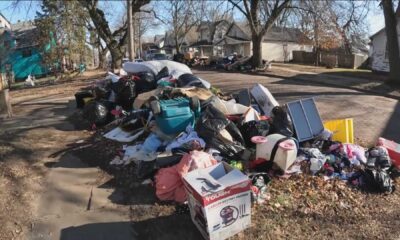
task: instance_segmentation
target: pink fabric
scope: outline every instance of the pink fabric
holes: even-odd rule
[[[155,176],[155,180],[156,194],[159,199],[164,201],[171,200],[182,203],[186,201],[187,197],[182,180],[182,178],[189,172],[196,169],[206,168],[214,165],[218,162],[212,156],[205,152],[199,151],[193,151],[189,154],[185,154],[177,165],[167,168],[160,169]]]
[[[343,144],[343,149],[344,151],[347,155],[349,159],[353,159],[354,157],[363,163],[366,163],[367,160],[365,154],[365,149],[362,147],[358,145],[354,144]]]

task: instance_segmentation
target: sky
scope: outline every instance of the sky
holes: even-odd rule
[[[0,3],[0,12],[12,23],[16,23],[19,19],[20,21],[33,20],[36,15],[36,11],[40,11],[40,1],[22,1],[22,4],[15,8],[12,4],[13,1],[6,1],[2,0]],[[113,27],[119,23],[123,13],[125,9],[124,1],[105,1],[101,3],[102,7],[105,11],[105,15],[110,22]],[[369,35],[372,35],[384,27],[384,19],[382,11],[378,5],[379,1],[374,1],[366,20],[368,22],[369,30]],[[165,27],[160,25],[159,26],[146,33],[147,37],[156,35],[157,34],[164,34]]]

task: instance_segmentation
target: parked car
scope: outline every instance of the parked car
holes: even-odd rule
[[[166,54],[159,53],[155,53],[152,57],[151,60],[168,60],[168,56],[167,58]]]
[[[143,62],[144,60],[140,58],[137,58],[132,61],[134,62]],[[122,61],[122,63],[129,62],[129,58],[123,58]]]

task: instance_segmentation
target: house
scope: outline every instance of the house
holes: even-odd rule
[[[215,46],[217,46],[217,53],[219,53],[219,47],[223,48],[222,49],[222,53],[217,55],[226,56],[235,53],[244,56],[252,56],[252,44],[251,39],[248,34],[247,35],[238,24],[234,22],[232,22],[227,30],[224,34],[222,38],[220,36],[215,42]]]
[[[293,60],[293,51],[303,51],[310,52],[314,49],[312,43],[298,28],[289,28],[272,26],[267,32],[264,37],[262,44],[262,58],[268,61],[287,62]]]
[[[163,41],[163,45],[161,49],[168,55],[173,55],[177,53],[176,48],[175,40],[172,31],[167,31],[169,32],[166,32],[163,40],[161,40],[161,42]],[[184,38],[180,38],[178,41],[178,42],[182,42],[181,49],[182,52],[185,52],[189,45],[189,42],[191,41],[188,40],[189,36],[185,36]]]
[[[11,67],[15,79],[25,79],[30,74],[39,77],[48,73],[48,69],[42,62],[42,57],[40,53],[41,50],[39,44],[36,40],[37,31],[35,26],[32,21],[19,22],[15,24],[3,23],[4,17],[0,19],[0,25],[3,24],[6,28],[0,28],[0,42],[1,44],[0,49],[4,59],[1,63],[1,68],[3,72],[7,71]]]
[[[248,33],[236,23],[225,20],[221,20],[213,23],[209,22],[203,22],[198,26],[197,31],[199,35],[198,40],[196,43],[191,44],[191,47],[196,47],[199,51],[200,55],[209,56],[226,56],[235,53],[244,56],[252,56],[252,43],[250,33]],[[292,50],[299,50],[312,51],[312,43],[299,29],[291,28],[283,28],[273,26],[265,35],[262,44],[262,58],[271,61],[289,61],[293,59]]]
[[[8,63],[11,64],[14,73],[15,79],[24,79],[30,74],[36,76],[42,76],[48,73],[48,69],[42,63],[42,57],[40,53],[40,48],[39,43],[35,40],[36,38],[37,30],[32,21],[26,21],[24,22],[19,22],[15,24],[11,24],[11,29],[13,36],[14,41],[14,45],[11,53],[8,58]]]
[[[221,45],[217,45],[225,36],[229,29],[232,24],[226,20],[219,20],[221,21],[211,22],[207,21],[205,22],[201,22],[195,31],[198,33],[198,38],[196,42],[189,46],[195,48],[198,50],[200,56],[218,56],[223,55],[223,49]]]
[[[11,29],[11,26],[8,20],[0,13],[0,29]]]
[[[385,28],[383,28],[374,34],[370,37],[371,42],[370,43],[370,64],[371,68],[373,71],[382,72],[388,72],[390,71],[389,62],[388,49],[386,33]],[[399,7],[396,14],[397,18],[397,30],[399,45],[400,45],[400,9]]]

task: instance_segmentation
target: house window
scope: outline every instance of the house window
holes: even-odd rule
[[[26,49],[22,51],[22,57],[24,58],[29,57],[33,54],[32,53],[31,49]]]
[[[222,31],[221,30],[218,34],[218,38],[221,39],[223,34],[222,35]]]

